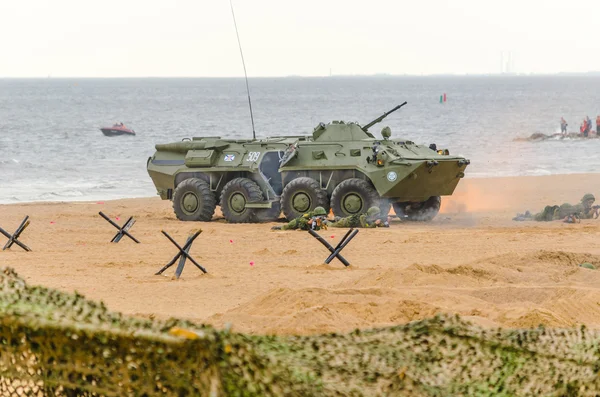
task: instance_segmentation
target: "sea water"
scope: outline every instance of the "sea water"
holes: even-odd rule
[[[156,192],[146,170],[146,161],[154,152],[154,144],[172,142],[195,136],[218,136],[230,138],[252,138],[252,128],[245,82],[242,78],[141,79],[0,79],[0,203],[39,201],[101,200],[118,198],[155,196]],[[309,134],[320,121],[343,120],[364,124],[406,100],[407,105],[370,129],[377,137],[382,127],[390,125],[393,137],[402,137],[427,146],[431,143],[471,159],[466,177],[537,175],[596,172],[600,165],[600,140],[551,140],[540,142],[518,142],[513,139],[539,132],[550,134],[559,132],[560,116],[568,120],[570,132],[579,131],[580,122],[587,114],[593,121],[600,112],[600,76],[452,76],[426,77],[390,76],[348,77],[323,77],[249,78],[256,137]],[[136,136],[104,137],[99,127],[121,122],[136,131]],[[445,93],[447,101],[440,104],[440,96]]]

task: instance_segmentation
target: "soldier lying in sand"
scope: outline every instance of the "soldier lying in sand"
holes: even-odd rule
[[[571,223],[579,222],[580,219],[588,219],[597,218],[600,206],[594,206],[595,198],[593,194],[588,193],[584,195],[580,202],[580,203],[574,205],[566,203],[559,206],[558,205],[546,206],[542,212],[532,215],[528,210],[523,214],[518,214],[512,220],[519,221],[531,220],[540,221],[551,221],[560,220],[564,222]]]
[[[273,226],[271,230],[296,230],[294,229],[307,230],[311,229],[314,230],[327,229],[327,213],[323,207],[316,207],[314,211],[306,213],[299,217],[292,220],[286,224],[282,226]]]
[[[341,218],[337,218],[334,222],[329,225],[332,227],[355,228],[358,227],[368,228],[383,227],[389,227],[389,221],[385,220],[385,221],[380,218],[380,211],[379,207],[373,206],[368,209],[366,213],[360,214],[355,214],[347,217]]]

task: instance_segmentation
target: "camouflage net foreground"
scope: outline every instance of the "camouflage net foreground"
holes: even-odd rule
[[[520,331],[480,329],[455,317],[439,317],[390,328],[306,337],[254,336],[232,333],[178,320],[160,321],[141,320],[109,312],[103,304],[87,300],[79,294],[67,294],[40,287],[30,287],[9,268],[0,272],[0,396],[342,396],[595,396],[600,394],[600,333],[582,328],[563,330],[541,328]]]

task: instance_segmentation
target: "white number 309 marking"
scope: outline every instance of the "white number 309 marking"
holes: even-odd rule
[[[248,162],[253,162],[257,161],[260,156],[261,153],[259,152],[249,152],[247,157],[246,160]]]

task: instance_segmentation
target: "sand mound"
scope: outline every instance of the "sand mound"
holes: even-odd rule
[[[600,284],[600,272],[578,267],[581,262],[600,263],[600,256],[584,253],[540,250],[535,252],[502,254],[459,265],[414,263],[402,268],[372,269],[366,274],[361,273],[330,288],[276,288],[233,309],[208,319],[217,326],[229,322],[240,324],[243,332],[291,333],[305,334],[400,324],[425,318],[436,313],[457,313],[485,326],[535,327],[541,324],[554,327],[571,326],[583,323],[600,325],[600,290],[580,287],[576,284],[591,281]],[[325,265],[307,267],[314,270],[348,270]]]
[[[554,312],[543,309],[533,309],[525,312],[524,314],[513,320],[508,320],[504,323],[510,327],[519,328],[534,328],[542,325],[550,327],[564,327],[573,326],[574,324],[566,319],[562,318]]]
[[[433,265],[412,264],[405,268],[401,269],[395,269],[375,270],[365,277],[355,280],[337,285],[337,287],[350,287],[369,288],[373,287],[390,288],[395,288],[432,285],[443,285],[447,287],[461,287],[481,285],[492,285],[496,279],[496,275],[482,267],[476,267],[469,265],[452,266],[432,264]]]
[[[570,279],[574,281],[580,279],[581,273],[578,267],[580,263],[588,262],[594,265],[600,264],[600,256],[584,253],[575,253],[560,251],[553,251],[542,250],[532,253],[508,253],[477,261],[477,265],[485,267],[494,273],[499,281],[521,284],[526,283],[538,284],[543,283],[554,283]],[[600,282],[600,273],[596,274],[592,274],[591,277],[597,277]]]
[[[432,316],[439,311],[438,307],[422,302],[405,298],[400,291],[388,291],[376,288],[370,289],[343,289],[335,290],[315,288],[296,289],[278,288],[265,295],[226,313],[215,316],[209,320],[213,323],[238,323],[242,320],[252,322],[252,330],[273,333],[311,334],[317,332],[332,332],[338,330],[348,331],[357,328],[369,328],[407,322]]]

